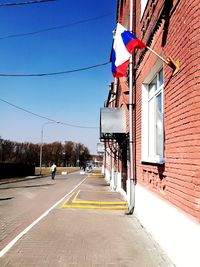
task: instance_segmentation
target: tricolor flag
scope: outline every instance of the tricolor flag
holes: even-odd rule
[[[112,73],[115,78],[126,76],[126,73],[129,62],[129,60],[135,48],[139,48],[142,49],[147,46],[146,45],[130,32],[119,23],[117,23],[117,26],[114,38],[114,40],[111,57],[112,63]]]

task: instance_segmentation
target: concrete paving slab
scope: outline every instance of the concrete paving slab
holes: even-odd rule
[[[98,266],[105,267],[109,266],[120,267],[171,267],[173,265],[164,253],[157,245],[141,226],[134,216],[127,216],[121,211],[110,212],[95,210],[65,210],[57,207],[42,221],[37,225],[16,244],[4,257],[0,259],[0,267],[13,267],[18,266],[22,267],[33,266],[42,267],[46,266],[59,267],[69,266],[80,267]]]
[[[100,173],[100,175],[96,172],[94,177],[91,179],[89,176],[80,187],[80,190],[79,190],[72,195],[62,204],[62,208],[79,209],[94,209],[115,210],[128,210],[128,206],[127,201],[124,200],[122,196],[119,192],[112,192],[110,191],[107,183]],[[104,190],[101,189],[104,188]]]
[[[96,204],[123,204],[127,205],[127,202],[123,200],[122,196],[119,194],[115,192],[106,192],[98,191],[80,190],[75,197],[72,202],[78,204],[83,203],[87,204],[91,203]]]
[[[48,266],[57,267],[91,267],[97,266],[106,267],[110,266],[117,267],[170,267],[174,266],[167,256],[158,245],[140,224],[134,215],[128,216],[125,211],[102,210],[96,209],[77,209],[79,208],[63,209],[60,204],[49,212],[47,216],[37,224],[18,241],[0,260],[0,267],[27,267],[31,266],[44,267]],[[110,193],[109,188],[103,185],[103,181],[99,179],[100,185],[97,181],[99,177],[95,177],[95,182],[91,184],[88,178],[79,188],[83,191],[82,198],[88,197],[92,198],[99,197],[102,192],[102,200],[106,194],[101,188]],[[78,191],[75,191],[70,197],[64,201],[71,203]],[[89,192],[93,190],[98,192],[96,196]],[[114,194],[108,194],[110,198]]]
[[[98,201],[100,202],[92,201],[81,201],[76,203],[74,199],[76,199],[76,195],[80,192],[75,192],[68,197],[61,206],[61,207],[65,209],[93,209],[112,210],[124,210],[128,211],[128,206],[126,202],[108,202]],[[87,194],[85,196],[87,199]],[[100,197],[101,200],[101,194],[99,197]]]

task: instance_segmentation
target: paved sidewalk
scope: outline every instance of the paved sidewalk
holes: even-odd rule
[[[104,178],[101,174],[97,172],[96,174],[95,172],[93,173],[88,174],[86,181],[82,184],[80,188],[71,194],[71,196],[63,203],[62,208],[71,208],[76,209],[74,208],[83,209],[96,209],[117,210],[123,210],[128,211],[128,204],[119,193],[113,192],[110,191],[108,186],[109,186],[106,182]]]
[[[70,200],[66,200],[55,208],[42,220],[37,224],[18,241],[0,260],[0,267],[16,266],[25,267],[38,266],[36,267],[50,266],[55,267],[59,266],[90,267],[114,266],[118,267],[165,267],[174,266],[165,254],[140,224],[134,215],[126,215],[126,209],[114,209],[115,205],[127,205],[119,193],[110,192],[109,186],[105,182],[104,178],[97,174],[87,179],[77,190],[68,207],[62,207]],[[106,206],[112,207],[107,210],[100,208]],[[92,209],[87,207],[92,205]]]

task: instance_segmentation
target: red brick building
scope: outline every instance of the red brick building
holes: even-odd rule
[[[105,107],[114,108],[123,109],[126,126],[125,133],[103,136],[106,149],[104,160],[105,176],[110,181],[112,188],[122,192],[130,201],[130,189],[126,181],[131,180],[130,173],[131,162],[133,166],[132,174],[134,181],[134,212],[141,222],[157,240],[167,252],[177,266],[200,266],[200,259],[198,255],[200,239],[200,19],[200,9],[199,0],[118,0],[117,13],[117,21],[129,30],[130,24],[130,8],[133,15],[133,33],[148,46],[165,59],[172,57],[174,61],[179,60],[180,64],[179,72],[173,77],[174,70],[148,49],[136,50],[133,56],[132,91],[130,92],[128,76],[132,74],[127,73],[127,77],[116,79],[112,82]],[[130,157],[130,105],[132,109],[133,151]],[[130,103],[130,93],[132,94],[132,103]]]

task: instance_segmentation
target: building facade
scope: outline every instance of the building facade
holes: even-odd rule
[[[111,84],[107,100],[104,106],[108,108],[119,108],[123,110],[126,127],[124,132],[108,135],[104,135],[102,139],[105,145],[104,166],[105,175],[114,190],[121,191],[128,200],[130,200],[130,188],[127,181],[133,178],[134,188],[134,212],[140,221],[159,243],[177,266],[200,266],[200,258],[198,254],[200,239],[200,110],[200,10],[199,0],[118,0],[117,13],[117,21],[129,30],[130,24],[130,9],[132,13],[132,32],[151,49],[155,50],[159,57],[148,49],[136,50],[133,56],[133,69],[132,73],[127,72],[127,77],[115,78]],[[179,69],[176,74],[174,65],[168,66],[159,56],[166,60],[171,57]],[[132,83],[130,88],[129,79],[132,74]],[[133,135],[130,139],[130,127],[132,128]],[[130,119],[130,107],[131,111],[131,126]],[[132,99],[130,104],[130,93]],[[129,148],[132,143],[132,150]],[[131,163],[133,168],[131,173]]]

